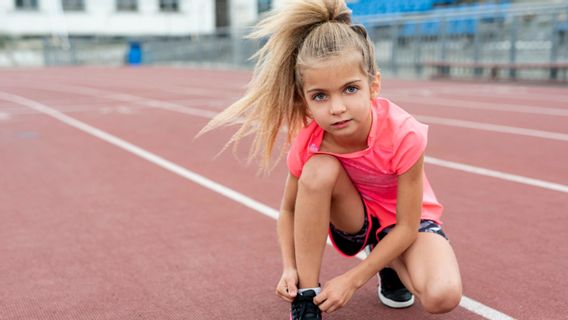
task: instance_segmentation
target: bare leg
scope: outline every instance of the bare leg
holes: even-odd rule
[[[361,229],[364,221],[364,210],[360,197],[340,163],[336,158],[326,155],[314,155],[304,166],[303,171],[298,183],[298,193],[296,199],[294,214],[294,238],[296,261],[299,279],[299,288],[319,287],[319,276],[324,249],[330,221],[339,229],[343,231],[355,233]]]
[[[439,235],[432,233],[419,233],[418,237],[414,243],[398,258],[391,263],[392,267],[396,270],[401,280],[408,289],[417,296],[424,308],[431,313],[444,313],[452,310],[460,303],[462,292],[461,278],[456,257],[448,241]]]

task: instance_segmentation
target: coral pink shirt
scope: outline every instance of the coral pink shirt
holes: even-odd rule
[[[356,188],[360,193],[367,207],[368,214],[376,216],[379,220],[381,226],[379,231],[385,227],[396,223],[397,177],[410,169],[419,159],[426,147],[428,126],[421,123],[395,104],[386,99],[378,98],[372,101],[372,125],[367,141],[368,148],[353,153],[339,154],[319,151],[324,134],[323,129],[314,121],[300,131],[291,146],[287,159],[288,168],[293,176],[300,177],[304,165],[313,154],[329,154],[334,156],[340,161]],[[441,224],[440,218],[444,207],[438,202],[428,180],[424,173],[423,184],[423,201],[421,218],[433,220]]]

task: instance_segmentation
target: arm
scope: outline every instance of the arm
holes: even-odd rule
[[[277,232],[282,255],[283,267],[283,272],[276,289],[276,294],[288,302],[292,302],[297,292],[298,277],[296,268],[294,238],[294,214],[297,191],[297,187],[298,179],[289,173],[286,183],[279,216],[277,223]]]
[[[286,183],[279,216],[277,223],[277,232],[281,250],[283,265],[283,269],[295,269],[296,267],[293,235],[294,233],[294,212],[297,190],[298,179],[289,173]]]
[[[422,206],[423,188],[423,156],[421,156],[417,162],[406,172],[398,177],[397,208],[397,224],[389,233],[376,247],[371,253],[368,258],[352,269],[347,272],[352,278],[357,288],[363,285],[380,270],[397,257],[401,255],[415,240],[417,236],[420,220]]]

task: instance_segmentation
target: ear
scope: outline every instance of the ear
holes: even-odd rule
[[[381,89],[381,76],[380,72],[377,72],[374,79],[370,84],[370,89],[371,99],[374,99],[378,97],[380,93]]]

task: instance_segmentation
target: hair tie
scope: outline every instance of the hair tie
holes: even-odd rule
[[[364,26],[360,24],[355,24],[357,25],[352,25],[350,26],[352,30],[353,30],[357,33],[364,37],[366,40],[368,37],[368,35],[366,30]]]

